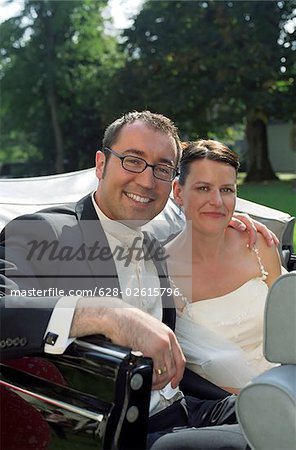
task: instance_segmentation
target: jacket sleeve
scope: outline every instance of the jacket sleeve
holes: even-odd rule
[[[22,290],[24,295],[26,290],[29,296],[34,295],[34,289],[37,290],[44,286],[47,280],[43,276],[50,277],[55,274],[54,270],[57,263],[46,257],[44,249],[49,249],[56,244],[57,237],[54,228],[48,220],[45,220],[41,214],[37,214],[31,215],[21,216],[7,224],[0,236],[0,247],[1,249],[0,258],[6,261],[4,270],[2,271],[10,281],[10,288]],[[42,286],[40,282],[40,274],[42,277]],[[12,286],[13,281],[15,283],[13,288]]]
[[[17,296],[5,296],[0,298],[0,360],[22,357],[34,353],[42,353],[44,350],[43,338],[54,306],[58,300],[58,297],[42,298],[32,298]]]
[[[34,353],[39,353],[43,351],[43,337],[53,309],[59,298],[57,297],[30,297],[19,295],[10,295],[18,286],[9,278],[9,274],[13,274],[15,267],[12,263],[4,260],[4,252],[3,247],[0,247],[0,360],[5,359],[16,358]]]

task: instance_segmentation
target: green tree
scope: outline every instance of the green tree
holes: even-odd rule
[[[107,0],[77,0],[73,1],[33,0],[26,0],[22,14],[18,17],[9,19],[1,25],[1,53],[2,57],[1,70],[2,105],[1,109],[2,129],[8,134],[17,130],[26,134],[28,141],[35,146],[42,155],[43,160],[56,172],[63,172],[67,161],[67,168],[72,169],[88,166],[92,160],[103,127],[104,115],[100,112],[103,107],[108,89],[108,79],[123,61],[118,51],[116,39],[105,33],[105,21],[101,13],[107,4]]]
[[[186,136],[194,138],[198,135],[206,136],[208,132],[220,131],[223,127],[244,121],[249,150],[249,165],[248,180],[273,179],[275,175],[269,161],[268,154],[266,126],[269,120],[275,118],[291,118],[293,97],[295,93],[295,33],[289,33],[287,27],[295,16],[295,1],[236,1],[220,2],[208,0],[203,2],[195,1],[163,1],[159,2],[147,1],[135,21],[133,27],[125,32],[125,47],[130,60],[118,77],[129,88],[128,97],[135,103],[165,112],[175,119]],[[130,78],[134,83],[127,83]]]

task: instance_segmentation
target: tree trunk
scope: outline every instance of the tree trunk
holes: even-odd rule
[[[266,123],[262,115],[256,114],[247,118],[246,135],[248,145],[249,165],[248,172],[245,181],[261,181],[278,179],[271,165],[268,154],[267,130]]]
[[[53,128],[54,132],[56,147],[55,170],[56,173],[64,173],[64,149],[62,133],[58,118],[58,114],[56,98],[55,94],[52,90],[48,95],[48,99],[50,108],[52,123]]]

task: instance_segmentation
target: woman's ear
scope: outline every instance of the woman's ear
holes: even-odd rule
[[[176,202],[179,206],[182,206],[183,204],[182,193],[183,189],[181,185],[179,184],[178,180],[174,180],[173,185],[173,192],[174,198]]]
[[[101,151],[97,151],[96,154],[96,175],[99,180],[103,178],[104,174],[104,166],[105,168],[106,159],[105,154]]]

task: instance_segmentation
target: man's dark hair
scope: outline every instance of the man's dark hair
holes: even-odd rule
[[[115,144],[124,125],[133,123],[138,120],[142,122],[153,129],[161,132],[173,138],[176,143],[177,155],[176,167],[178,166],[181,156],[181,144],[180,139],[178,135],[178,129],[170,119],[165,116],[161,114],[155,113],[146,110],[141,112],[137,111],[128,112],[121,117],[117,119],[108,126],[105,131],[102,144],[103,149],[106,147],[111,148]],[[105,154],[107,162],[110,156],[110,152],[106,152]]]

